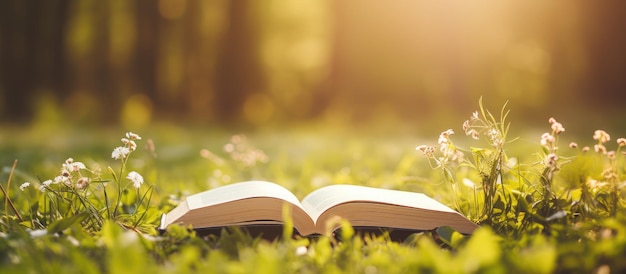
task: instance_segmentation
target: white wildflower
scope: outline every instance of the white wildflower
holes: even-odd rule
[[[553,148],[554,144],[555,144],[556,140],[552,134],[545,132],[541,137],[540,143],[544,146],[549,148]]]
[[[130,180],[135,188],[139,188],[144,182],[144,180],[142,176],[138,173],[134,171],[131,171],[126,178]]]
[[[547,155],[545,159],[545,165],[553,170],[557,170],[558,169],[557,162],[559,158],[555,153],[551,153]]]
[[[605,187],[609,184],[607,182],[601,181],[600,181],[590,178],[589,177],[586,183],[589,188],[593,191],[597,191],[597,190]]]
[[[137,144],[133,141],[132,140],[128,142],[128,146],[130,150],[131,151],[135,151],[137,147]]]
[[[90,183],[90,179],[87,177],[82,177],[78,179],[76,183],[76,188],[78,189],[82,189],[86,188],[89,184]]]
[[[493,147],[498,148],[502,147],[504,143],[504,140],[500,132],[500,131],[495,128],[491,128],[487,130],[485,134],[489,139],[490,140]]]
[[[618,138],[617,141],[619,147],[626,146],[626,138]]]
[[[127,132],[126,135],[127,138],[131,140],[140,140],[142,139],[139,135],[132,132]]]
[[[23,190],[30,186],[30,183],[28,182],[26,182],[21,185],[19,187],[21,191],[25,191]]]
[[[74,162],[73,165],[72,163],[73,171],[77,171],[82,169],[86,169],[86,166],[81,162]]]
[[[113,151],[111,155],[112,158],[117,160],[118,159],[122,159],[126,158],[129,153],[130,153],[130,149],[126,147],[116,147]]]
[[[60,176],[56,176],[52,182],[52,183],[56,184],[61,183],[68,185],[69,185],[70,182],[69,177],[68,177],[61,175]]]
[[[565,131],[565,130],[561,123],[556,122],[554,123],[553,123],[551,127],[553,131],[557,134],[559,134]]]
[[[81,162],[73,162],[72,158],[69,158],[62,166],[62,173],[63,171],[72,172],[76,172],[82,169],[86,169],[86,166]]]
[[[593,139],[596,140],[598,140],[600,144],[605,143],[610,140],[610,135],[606,132],[602,130],[597,130],[595,131],[594,132]]]
[[[46,190],[44,189],[49,186],[49,185],[53,183],[53,181],[51,180],[47,180],[43,182],[42,182],[39,188],[42,192]]]
[[[433,157],[434,156],[435,148],[434,146],[421,145],[416,147],[416,150],[419,150],[423,152],[425,156],[429,157]]]
[[[474,111],[471,116],[470,119],[470,120],[474,121],[472,120],[477,120],[479,119],[478,112],[479,111]]]
[[[470,122],[471,121],[468,120],[464,121],[464,122],[462,126],[463,131],[466,132],[467,135],[470,135],[468,134],[467,133],[470,128]]]
[[[454,131],[451,129],[449,129],[441,133],[438,139],[438,144],[443,145],[450,143],[450,136],[454,134]]]
[[[558,135],[559,134],[565,131],[565,130],[561,123],[557,122],[552,116],[550,119],[549,117],[549,122],[554,133]]]

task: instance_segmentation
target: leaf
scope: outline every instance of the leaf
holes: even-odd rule
[[[89,216],[89,212],[85,211],[84,211],[80,213],[66,218],[63,218],[54,222],[47,227],[47,230],[51,233],[58,233],[83,220],[87,217]]]
[[[577,189],[571,191],[571,199],[574,201],[580,201],[582,197],[582,190],[581,188],[577,188]]]
[[[526,197],[522,196],[518,196],[517,201],[517,208],[519,212],[529,212],[529,205],[526,199]]]
[[[451,227],[447,226],[441,226],[436,229],[435,232],[441,241],[442,241],[449,246],[455,248],[457,248],[462,240],[466,237],[462,235],[462,234],[455,230]]]
[[[490,230],[485,228],[479,228],[470,237],[463,249],[460,250],[459,255],[461,257],[469,258],[464,267],[465,272],[481,272],[477,270],[499,263],[502,255],[502,251],[500,244],[501,239]]]

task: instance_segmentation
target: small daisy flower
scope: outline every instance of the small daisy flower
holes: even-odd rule
[[[594,132],[593,139],[596,140],[598,140],[600,144],[605,143],[610,140],[610,135],[606,132],[602,130],[597,130],[595,131]]]
[[[546,147],[551,148],[553,147],[556,141],[554,137],[550,134],[546,132],[547,133],[542,134],[540,142],[541,144],[542,145]]]
[[[116,147],[113,151],[111,155],[112,158],[117,160],[118,159],[122,159],[126,158],[129,153],[130,153],[130,149],[126,147]]]
[[[423,151],[421,152],[424,153],[425,156],[429,157],[433,157],[435,152],[435,147],[433,146],[421,145],[416,147],[416,151],[417,150]]]
[[[133,141],[132,140],[128,142],[128,146],[130,150],[131,151],[135,151],[137,147],[137,144]]]
[[[550,154],[548,154],[545,160],[545,165],[553,169],[557,169],[557,165],[558,157],[556,154],[552,153]]]
[[[130,180],[133,184],[134,187],[138,189],[144,182],[144,180],[142,176],[138,173],[134,171],[131,171],[126,178]]]
[[[550,124],[552,129],[555,134],[559,134],[565,131],[565,130],[561,123],[557,122],[554,118],[550,118],[549,121]]]
[[[62,173],[63,171],[72,172],[76,172],[82,169],[86,169],[86,166],[81,162],[74,162],[72,158],[68,158],[64,164],[62,166]]]
[[[470,120],[477,120],[479,119],[478,115],[478,111],[474,111],[472,114],[472,117],[471,115]]]
[[[19,187],[21,191],[25,191],[23,190],[30,186],[30,183],[28,182],[26,182],[21,185]]]
[[[615,151],[610,151],[606,153],[609,159],[615,159],[616,154]]]
[[[79,189],[84,189],[89,185],[90,181],[91,180],[87,177],[82,177],[78,179],[76,183],[76,188]]]
[[[131,140],[140,140],[142,139],[139,135],[132,132],[128,132],[127,134],[126,132],[126,137]]]
[[[60,176],[56,176],[53,181],[54,184],[62,183],[68,185],[70,184],[70,180],[69,177],[61,175]]]
[[[617,141],[619,147],[626,146],[626,138],[618,138]]]
[[[53,183],[53,181],[51,180],[47,180],[43,182],[42,182],[39,188],[42,192],[46,190],[44,189]]]

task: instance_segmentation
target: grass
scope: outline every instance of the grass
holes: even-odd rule
[[[439,141],[394,135],[357,135],[338,130],[312,128],[295,131],[260,131],[237,135],[229,131],[177,128],[171,125],[159,126],[141,132],[137,150],[125,160],[111,159],[111,152],[123,134],[113,129],[52,131],[37,129],[14,129],[0,134],[1,181],[19,215],[14,212],[4,195],[5,206],[0,207],[0,272],[53,273],[59,272],[102,273],[154,272],[263,273],[292,272],[315,273],[386,273],[409,272],[449,273],[483,273],[619,272],[626,269],[622,257],[626,252],[626,222],[623,202],[624,160],[617,144],[582,137],[579,148],[568,149],[566,144],[557,145],[565,133],[555,130],[554,123],[546,124],[548,133],[555,140],[531,136],[512,142],[507,137],[506,108],[494,115],[481,108],[478,117],[482,123],[472,123],[468,129],[480,130],[481,138],[476,141],[462,134],[441,134]],[[355,237],[346,224],[341,243],[329,237],[268,241],[254,238],[235,228],[205,239],[180,226],[172,226],[165,235],[158,235],[155,230],[160,213],[169,211],[183,196],[217,186],[250,179],[270,180],[285,186],[301,198],[312,190],[328,184],[345,183],[423,192],[457,209],[481,224],[481,228],[469,237],[445,229],[414,234],[404,242],[391,242],[386,235]],[[86,192],[75,192],[70,188],[49,189],[48,194],[57,190],[62,201],[74,201],[69,207],[48,200],[35,186],[58,175],[62,164],[70,157],[85,164],[94,175],[81,170],[81,176],[90,177],[92,183],[84,201],[93,204],[101,219],[95,227],[79,198]],[[130,170],[143,174],[144,184],[136,190],[125,178]],[[435,153],[428,158],[414,148],[419,144],[435,145]],[[592,151],[595,143],[617,152],[614,158]],[[18,186],[27,181],[32,183],[32,187],[22,192]],[[465,153],[462,161],[452,158],[458,150]],[[592,148],[588,153],[581,150],[585,143]],[[559,156],[554,163],[548,161],[552,154]],[[149,142],[155,143],[155,150],[146,149]],[[43,206],[46,202],[57,207],[52,210]],[[19,160],[13,169],[14,158]]]

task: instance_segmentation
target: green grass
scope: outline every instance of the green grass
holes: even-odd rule
[[[254,165],[223,150],[232,141],[233,131],[160,125],[138,133],[143,137],[137,149],[126,163],[126,171],[136,170],[144,176],[145,182],[139,192],[153,191],[149,202],[123,192],[120,199],[145,204],[129,214],[106,219],[98,229],[86,229],[86,221],[60,206],[56,223],[48,223],[43,234],[21,221],[7,204],[0,206],[0,272],[5,273],[131,273],[136,272],[281,273],[396,273],[400,272],[453,273],[532,273],[609,271],[616,273],[625,270],[626,228],[621,183],[617,206],[611,211],[611,188],[583,189],[589,178],[603,182],[606,157],[567,148],[561,143],[559,169],[546,181],[543,159],[550,151],[539,144],[539,136],[524,136],[518,141],[504,144],[505,158],[498,160],[488,151],[496,151],[483,141],[475,142],[460,131],[451,137],[456,148],[465,148],[466,159],[472,159],[469,147],[482,147],[479,153],[485,168],[473,161],[438,168],[414,147],[421,144],[437,145],[437,138],[423,139],[413,135],[371,134],[354,134],[344,129],[301,128],[297,130],[247,131],[241,153],[249,156],[262,151],[268,158],[259,157]],[[162,236],[147,228],[156,227],[160,213],[168,211],[185,195],[230,183],[251,179],[263,179],[276,182],[288,188],[301,198],[312,190],[328,184],[345,183],[423,192],[453,207],[457,207],[483,226],[474,234],[466,238],[452,231],[426,232],[415,234],[404,242],[391,242],[386,235],[354,237],[346,225],[344,238],[351,239],[339,242],[327,237],[270,241],[255,238],[235,229],[216,237],[202,238],[180,226],[173,226]],[[33,215],[32,204],[43,198],[36,188],[22,192],[18,187],[26,180],[35,184],[58,175],[61,164],[70,157],[94,169],[99,168],[103,178],[111,179],[107,166],[117,172],[121,163],[110,157],[124,131],[113,129],[82,130],[10,129],[0,133],[0,182],[8,190],[10,199],[25,219],[45,219],[45,208]],[[483,194],[484,178],[502,176],[493,194]],[[152,217],[141,219],[141,229],[130,229],[127,221],[149,209]],[[495,163],[514,158],[519,162],[492,175],[489,170]],[[615,168],[619,183],[624,181],[624,157],[619,153]],[[156,156],[145,148],[149,138],[155,143]],[[462,183],[463,178],[472,180],[478,187],[473,190]],[[580,143],[594,144],[590,137],[580,138]],[[110,196],[115,197],[114,184],[110,182]],[[12,170],[14,159],[18,159],[17,168]],[[486,200],[493,204],[484,210]],[[551,186],[548,193],[544,190],[547,183]]]

